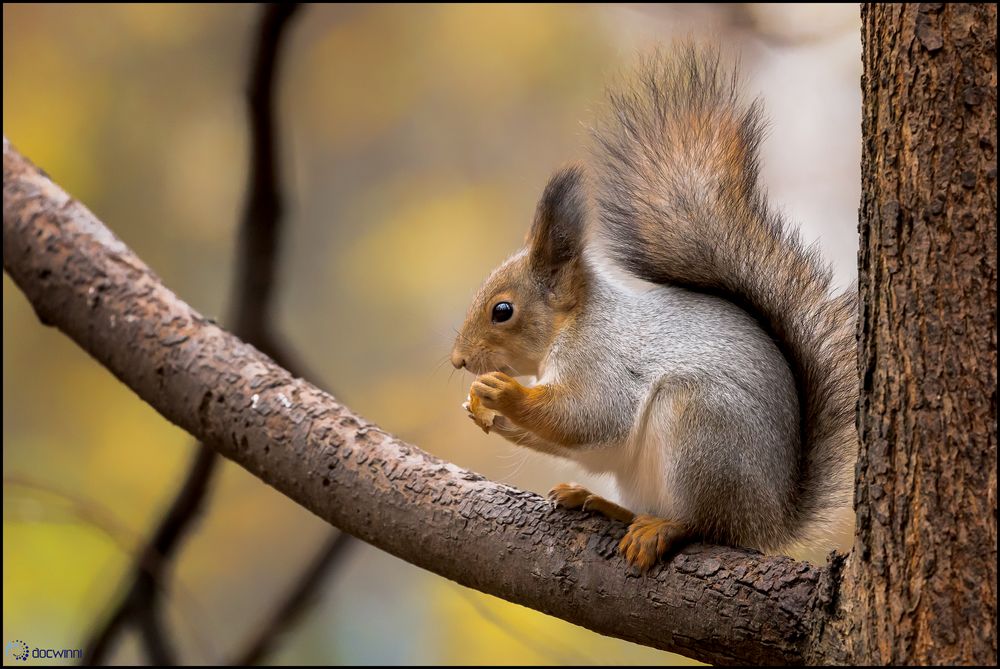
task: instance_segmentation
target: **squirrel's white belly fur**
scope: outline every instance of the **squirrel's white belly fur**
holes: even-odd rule
[[[615,483],[616,501],[635,512],[677,518],[681,510],[676,498],[677,487],[674,481],[677,472],[676,453],[671,443],[676,414],[680,408],[678,398],[651,388],[643,400],[633,431],[625,442],[609,447],[590,448],[574,452],[569,456],[590,472],[611,475]]]
[[[635,512],[676,518],[679,511],[674,480],[677,469],[675,459],[677,455],[671,447],[672,429],[679,408],[676,396],[662,392],[663,384],[656,382],[645,389],[628,437],[623,443],[573,451],[568,456],[591,473],[608,474],[614,479],[616,501]],[[658,288],[626,274],[607,261],[599,244],[595,244],[594,250],[588,254],[587,262],[601,281],[614,286],[616,290],[636,296]],[[637,322],[625,322],[615,319],[623,331],[619,336],[632,336],[649,337],[654,334],[627,332],[642,325]],[[554,347],[553,363],[558,364],[558,348]]]

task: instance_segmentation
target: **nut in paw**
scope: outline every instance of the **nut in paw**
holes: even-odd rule
[[[473,384],[470,390],[470,396],[478,397],[483,406],[509,416],[515,412],[525,394],[525,388],[513,378],[501,372],[491,372],[479,376]]]
[[[467,411],[467,415],[486,433],[489,434],[495,423],[498,416],[497,412],[483,406],[478,396],[474,395],[470,395],[469,399],[461,406]]]

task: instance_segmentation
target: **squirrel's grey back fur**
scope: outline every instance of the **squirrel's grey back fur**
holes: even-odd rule
[[[829,520],[833,511],[850,503],[856,442],[854,420],[857,391],[855,368],[855,304],[852,292],[831,296],[831,273],[814,249],[804,247],[798,237],[768,205],[758,179],[757,149],[764,132],[760,106],[739,101],[736,76],[724,73],[717,52],[687,46],[647,58],[636,77],[610,93],[607,116],[595,126],[594,179],[597,190],[597,228],[614,263],[643,280],[701,292],[730,301],[754,317],[786,358],[795,380],[800,416],[800,451],[785,533],[789,539],[808,540],[813,530]]]

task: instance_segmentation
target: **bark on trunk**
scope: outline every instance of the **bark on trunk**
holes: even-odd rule
[[[877,664],[995,664],[997,655],[996,634],[997,575],[996,492],[996,5],[925,4],[863,6],[864,110],[863,195],[861,209],[860,287],[862,308],[859,357],[862,384],[859,427],[863,449],[857,472],[857,533],[846,597],[852,599],[855,612],[851,653]]]

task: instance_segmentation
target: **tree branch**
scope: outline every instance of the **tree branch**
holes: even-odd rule
[[[29,299],[41,321],[59,328],[164,416],[324,520],[400,558],[466,585],[609,635],[715,663],[800,664],[835,587],[826,570],[803,563],[726,547],[694,545],[643,577],[630,576],[614,548],[625,526],[599,517],[554,509],[541,496],[489,481],[401,441],[358,416],[327,393],[277,366],[273,361],[190,308],[163,285],[155,274],[81,204],[66,194],[11,147],[4,139],[4,268]]]

